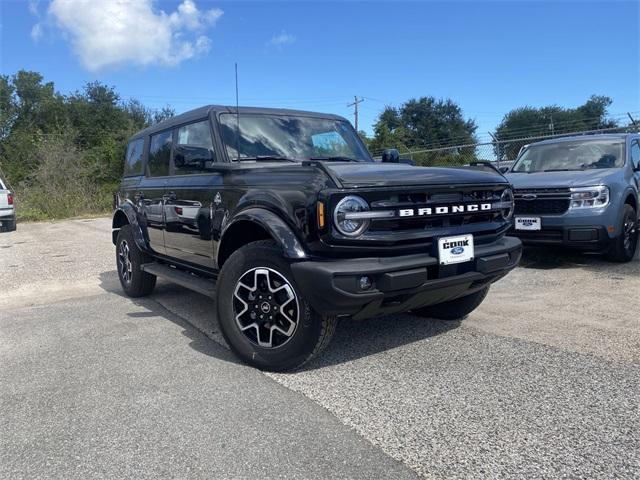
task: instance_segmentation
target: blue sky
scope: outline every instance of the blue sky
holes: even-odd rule
[[[127,23],[126,16],[142,18],[138,12],[126,11],[108,15],[76,4],[82,0],[29,1],[1,0],[1,72],[9,75],[20,69],[38,70],[63,93],[74,91],[88,81],[98,80],[114,86],[125,97],[134,96],[153,108],[170,104],[179,112],[208,103],[234,104],[234,62],[239,62],[240,104],[286,107],[339,113],[353,120],[352,109],[347,107],[355,94],[366,98],[361,105],[360,127],[371,133],[373,121],[385,104],[398,105],[409,98],[425,95],[451,98],[461,106],[465,115],[476,120],[480,137],[492,130],[508,110],[524,105],[539,106],[551,104],[570,107],[583,103],[591,94],[606,94],[614,99],[610,113],[640,112],[640,1],[489,2],[263,2],[186,0],[191,11],[180,1],[141,0],[149,22],[142,25]],[[116,42],[106,24],[116,18],[127,26],[124,44]],[[131,60],[133,50],[141,52],[137,60]]]

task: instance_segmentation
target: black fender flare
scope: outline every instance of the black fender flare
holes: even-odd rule
[[[122,214],[126,217],[128,223],[132,228],[132,233],[136,244],[141,250],[146,251],[148,250],[147,240],[146,239],[139,221],[137,213],[134,207],[129,203],[123,203],[115,210],[112,221],[112,241],[115,246],[119,230],[123,223],[122,220]]]
[[[231,221],[226,225],[222,233],[220,241],[220,247],[225,244],[225,238],[228,231],[236,224],[240,222],[246,221],[255,223],[264,229],[281,247],[285,258],[296,260],[300,260],[308,258],[307,252],[305,250],[302,243],[291,227],[279,216],[271,211],[264,208],[253,207],[242,211],[235,215]],[[223,248],[218,248],[216,261],[220,266],[220,253]]]

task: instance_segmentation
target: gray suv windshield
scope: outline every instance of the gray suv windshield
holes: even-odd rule
[[[231,160],[268,159],[285,159],[304,160],[320,158],[327,159],[340,159],[365,162],[372,161],[369,155],[360,142],[353,128],[345,121],[313,117],[285,115],[244,114],[240,113],[239,118],[234,114],[220,114],[220,122],[222,138]]]
[[[617,140],[578,140],[545,144],[533,145],[524,151],[512,169],[512,173],[529,173],[549,171],[571,171],[591,169],[616,168],[624,165],[624,142]]]

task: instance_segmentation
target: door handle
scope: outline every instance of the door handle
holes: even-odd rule
[[[165,201],[170,200],[176,200],[177,198],[175,192],[170,192],[168,193],[163,195],[163,198]]]

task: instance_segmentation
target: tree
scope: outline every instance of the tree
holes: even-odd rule
[[[121,176],[127,139],[135,132],[175,115],[175,111],[169,106],[158,109],[149,109],[136,100],[123,101],[114,87],[98,82],[87,83],[82,89],[68,96],[56,92],[53,82],[45,82],[43,76],[36,72],[22,70],[13,75],[0,75],[0,168],[7,177],[8,183],[18,190],[20,204],[19,215],[34,218],[48,218],[81,213],[81,209],[92,211],[110,206],[110,196]],[[80,202],[74,195],[74,190],[83,192],[84,200]],[[68,163],[65,155],[68,151]]]
[[[396,147],[402,152],[435,148],[440,146],[463,145],[472,144],[476,142],[475,134],[477,127],[474,121],[470,119],[465,120],[461,109],[456,103],[449,99],[437,99],[433,97],[422,97],[418,99],[410,99],[398,108],[387,106],[380,115],[374,127],[374,138],[371,142],[371,149],[376,153],[385,148]],[[463,148],[447,154],[447,163],[460,164],[475,159],[475,152],[473,148]],[[443,158],[439,153],[421,153],[411,155],[418,163],[426,165],[440,163]]]
[[[522,140],[531,137],[539,137],[549,135],[555,135],[617,127],[617,122],[607,118],[607,110],[613,101],[608,97],[592,95],[589,100],[579,107],[566,109],[555,105],[538,108],[527,106],[514,109],[505,115],[496,130],[496,135],[499,140],[513,140],[493,147],[497,156],[502,160],[514,160],[524,144],[530,143],[530,140]]]

